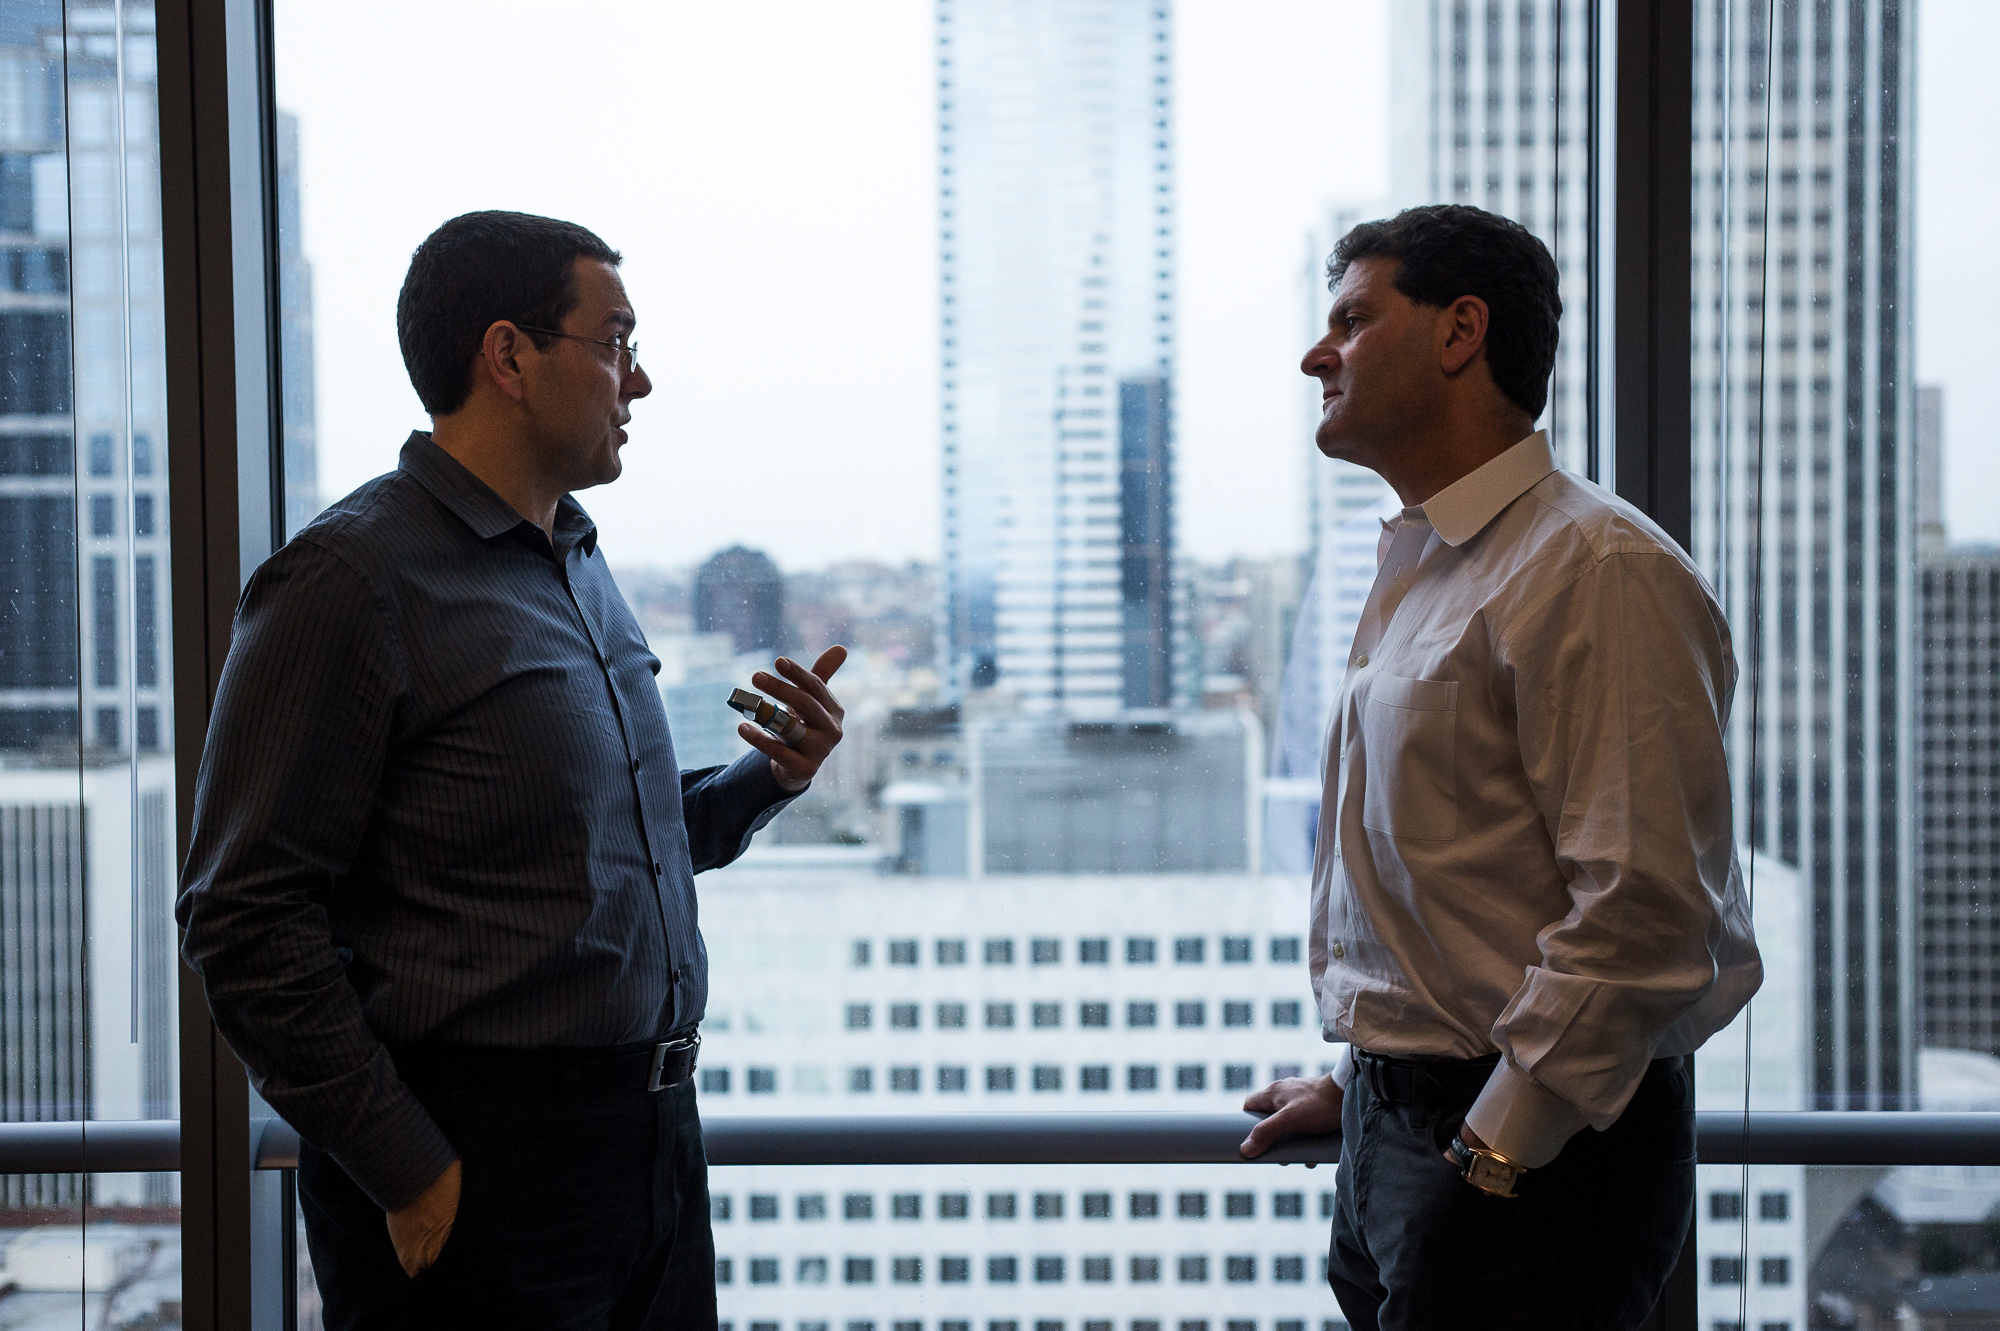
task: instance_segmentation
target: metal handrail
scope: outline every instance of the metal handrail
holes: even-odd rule
[[[1236,1149],[1256,1117],[1246,1113],[980,1114],[909,1116],[711,1116],[702,1124],[707,1157],[711,1165],[1074,1164],[1097,1163],[1330,1163],[1338,1159],[1339,1135],[1287,1138],[1255,1162],[1245,1162]],[[2000,1113],[1848,1112],[1711,1112],[1696,1114],[1697,1155],[1703,1163],[1833,1165],[2000,1165]],[[170,1172],[180,1169],[180,1123],[172,1119],[112,1122],[0,1123],[0,1174]],[[299,1135],[281,1120],[271,1119],[260,1130],[254,1164],[262,1170],[297,1167]]]

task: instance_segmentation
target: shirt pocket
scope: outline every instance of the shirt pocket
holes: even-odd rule
[[[1379,673],[1372,680],[1360,715],[1366,776],[1362,813],[1363,827],[1398,837],[1423,840],[1452,840],[1457,832],[1455,733],[1457,682],[1409,679]]]

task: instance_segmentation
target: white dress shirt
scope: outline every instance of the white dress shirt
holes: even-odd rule
[[[1734,1017],[1757,989],[1762,973],[1734,844],[1723,734],[1737,673],[1721,607],[1688,556],[1648,518],[1603,488],[1558,469],[1545,435],[1538,432],[1384,526],[1378,572],[1355,636],[1333,723],[1314,869],[1311,971],[1326,1037],[1402,1058],[1468,1058],[1499,1052],[1501,1060],[1467,1118],[1487,1146],[1530,1168],[1548,1163],[1576,1130],[1615,1122],[1653,1059],[1691,1052]],[[1343,1048],[1333,1076],[1344,1087],[1354,1064]]]

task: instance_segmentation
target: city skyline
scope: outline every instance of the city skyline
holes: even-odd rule
[[[1304,971],[1271,945],[1304,933],[1299,881],[1311,854],[1310,836],[1276,861],[1266,852],[1276,839],[1254,814],[1258,798],[1317,786],[1315,742],[1346,643],[1342,608],[1374,575],[1374,511],[1386,489],[1376,477],[1313,457],[1310,449],[1309,385],[1288,365],[1291,382],[1267,389],[1281,409],[1299,470],[1296,484],[1270,500],[1299,535],[1253,559],[1186,553],[1163,584],[1184,590],[1163,607],[1143,601],[1149,632],[1183,617],[1198,672],[1173,700],[1207,702],[1204,725],[1271,723],[1280,704],[1297,703],[1297,743],[1267,783],[1256,743],[1229,747],[1231,780],[1203,792],[1231,802],[1230,819],[1218,833],[1176,809],[1188,791],[1121,775],[1142,766],[1092,758],[1092,744],[1170,751],[1160,734],[1039,723],[1010,728],[936,705],[951,695],[939,626],[910,608],[934,602],[948,559],[884,552],[879,558],[836,543],[765,548],[801,508],[834,502],[807,486],[781,507],[750,496],[738,482],[750,528],[701,527],[716,538],[677,563],[619,536],[640,531],[630,514],[642,504],[657,525],[684,509],[720,509],[681,484],[658,488],[672,467],[583,497],[604,524],[621,581],[666,668],[659,679],[685,756],[698,750],[672,694],[728,744],[732,721],[707,695],[748,668],[738,653],[796,637],[868,636],[838,688],[858,704],[852,711],[851,770],[830,770],[782,823],[760,839],[754,859],[703,885],[721,908],[705,914],[719,978],[702,1089],[710,1110],[867,1113],[913,1106],[945,1113],[957,1107],[996,1109],[1163,1106],[1220,1109],[1240,1096],[1246,1073],[1318,1067],[1322,1055],[1308,996],[1296,1030],[1281,989]],[[1772,173],[1796,172],[1800,194],[1786,203],[1790,182],[1776,174],[1773,215],[1807,215],[1792,235],[1774,227],[1767,252],[1762,220],[1747,217],[1761,198],[1764,148],[1747,134],[1761,124],[1763,55],[1752,29],[1737,33],[1737,53],[1703,68],[1734,70],[1730,89],[1697,82],[1710,115],[1727,108],[1720,151],[1697,146],[1697,210],[1722,212],[1730,229],[1707,237],[1709,259],[1733,262],[1696,268],[1701,311],[1770,291],[1769,328],[1700,315],[1696,367],[1697,554],[1730,598],[1743,681],[1738,685],[1738,754],[1754,739],[1758,767],[1738,765],[1739,839],[1758,883],[1758,924],[1770,929],[1755,1047],[1719,1042],[1704,1054],[1702,1108],[1914,1107],[1919,1038],[1928,1033],[1985,1048],[1993,1026],[1919,1023],[1927,1002],[1975,997],[1992,1002],[1975,960],[1964,960],[1947,991],[1926,981],[1912,952],[1923,938],[1954,935],[1973,948],[1987,936],[1971,903],[1914,896],[1924,857],[1953,851],[1956,839],[1915,835],[1920,761],[1943,761],[1938,738],[1975,739],[1992,713],[1955,704],[1933,714],[1918,710],[1916,693],[1932,680],[1973,680],[1986,668],[1991,620],[1967,609],[1961,590],[1971,581],[1989,601],[1996,574],[1961,550],[1918,565],[1926,538],[1942,544],[1949,504],[1927,503],[1920,485],[1920,448],[1951,456],[1948,404],[1957,390],[1919,402],[1910,311],[1922,309],[1914,236],[1922,234],[1913,142],[1906,129],[1920,99],[1882,37],[1907,18],[1894,0],[1866,0],[1869,69],[1895,75],[1851,90],[1845,26],[1818,43],[1808,6],[1779,7],[1803,16],[1794,53],[1779,59]],[[100,864],[88,910],[101,922],[126,916],[128,932],[102,931],[89,1011],[78,997],[43,1034],[43,1046],[87,1050],[100,1064],[95,1105],[123,1116],[171,1116],[176,1064],[165,910],[171,892],[172,734],[157,714],[149,724],[141,709],[172,697],[166,651],[164,450],[148,430],[149,376],[160,353],[140,325],[156,316],[157,277],[135,253],[128,288],[90,256],[92,218],[103,214],[102,140],[91,138],[92,79],[104,71],[73,61],[69,171],[61,179],[46,165],[65,137],[44,126],[30,133],[0,123],[0,242],[17,286],[0,303],[18,316],[69,308],[57,291],[36,289],[32,256],[57,249],[51,223],[58,184],[73,236],[75,328],[32,342],[0,320],[0,354],[52,366],[74,338],[74,377],[92,405],[118,401],[123,423],[102,411],[43,412],[33,429],[0,439],[0,499],[70,505],[69,527],[39,519],[16,528],[73,542],[63,559],[73,598],[42,617],[76,638],[67,695],[78,735],[100,754],[48,769],[66,787],[61,800],[30,790],[45,773],[17,760],[10,768],[1,846],[17,827],[56,849],[35,864],[38,889],[81,911],[82,877],[65,878],[70,865]],[[1317,1248],[1292,1236],[1301,1230],[1324,1235],[1317,1197],[1330,1177],[1308,1186],[1286,1172],[1251,1189],[1133,1169],[1084,1180],[1053,1168],[941,1184],[914,1171],[848,1187],[835,1171],[791,1170],[722,1181],[717,1252],[730,1266],[735,1297],[823,1284],[871,1312],[898,1285],[940,1288],[968,1303],[1002,1296],[1053,1311],[1116,1290],[1214,1302],[1217,1315],[1239,1290],[1295,1295],[1316,1279]],[[1356,219],[1437,194],[1533,214],[1552,226],[1551,155],[1517,152],[1519,137],[1553,133],[1539,90],[1547,90],[1555,0],[1509,10],[1505,30],[1443,18],[1477,9],[1445,4],[1399,10],[1404,21],[1386,26],[1390,64],[1422,73],[1400,89],[1408,113],[1396,118],[1416,171],[1384,174],[1379,204],[1314,202],[1303,297],[1295,244],[1284,289],[1283,337],[1311,331],[1326,301],[1322,264],[1333,239]],[[319,291],[348,284],[346,270],[304,258],[318,237],[300,162],[317,170],[315,123],[279,120],[280,277],[288,522],[291,527],[346,485],[316,488],[312,457],[349,465],[332,433],[315,432],[316,397],[304,372],[345,336],[327,337],[315,320]],[[1761,1167],[1735,1194],[1705,1173],[1699,1230],[1704,1262],[1733,1260],[1739,1220],[1760,1225],[1754,1259],[1789,1263],[1750,1296],[1802,1327],[1810,1175],[1794,1167]],[[1245,872],[1192,871],[1176,882],[1138,858],[1116,860],[1136,881],[1078,876],[1058,881],[1051,865],[1086,839],[1062,822],[1071,813],[1091,836],[1118,830],[1078,793],[1049,776],[1060,756],[1067,778],[1118,775],[1115,785],[1135,802],[1158,803],[1146,845],[1199,835],[1221,847],[1215,859],[1251,860]],[[1132,501],[1130,461],[1144,478],[1164,479],[1169,440],[1179,461],[1182,361],[1122,374],[1119,394],[1144,425],[1123,435],[1107,427],[1101,439],[1105,470],[1067,491],[1059,478],[1050,506],[1123,506]],[[957,867],[912,871],[908,840],[896,840],[915,786],[1005,773],[1007,789],[973,792],[1010,824],[1005,837],[971,833]],[[762,560],[743,584],[756,583],[758,628],[738,642],[726,615],[703,611],[697,566],[715,552]],[[1020,1225],[992,1210],[921,1244],[876,1242],[899,1218],[937,1230],[946,1196],[1018,1196]],[[1827,113],[1824,140],[1848,147],[1875,134],[1896,138],[1902,155],[1838,153],[1824,164],[1783,157],[1798,143],[1818,142],[1817,109],[1840,108],[1851,91],[1873,93],[1859,126]],[[1580,338],[1569,324],[1549,423],[1568,459],[1580,451]],[[1169,701],[1158,691],[1138,699],[1127,648],[1101,650],[1090,666],[1092,704]],[[1131,562],[1082,545],[1068,552],[1092,563],[1092,597],[1116,588],[1123,634],[1130,624]],[[1936,609],[1936,642],[1919,641],[1920,579],[1954,577],[1962,599]],[[928,312],[932,379],[951,379],[959,326]],[[1056,930],[1025,923],[989,926],[996,913],[1048,917],[1081,898],[1102,918]],[[1184,505],[1164,488],[1141,497],[1161,523],[1149,555],[1168,552]],[[1705,1306],[1721,1313],[1757,1275],[1739,1263],[1732,1282],[1704,1266]],[[1825,337],[1826,382],[1781,368],[1785,349]],[[1840,208],[1851,170],[1873,223],[1858,250]],[[1329,599],[1290,620],[1307,563],[1294,553],[1318,546],[1314,571]],[[133,357],[104,356],[103,314],[119,312],[131,324]],[[1201,1213],[1151,1219],[1130,1198],[1202,1197]],[[771,972],[835,973],[840,993],[784,990]],[[879,495],[862,525],[884,526],[897,514],[921,515],[901,490]],[[1847,253],[1831,292],[1811,292],[1812,255]],[[76,1199],[58,1184],[25,1184],[6,1200]],[[626,574],[668,564],[686,584],[635,585]],[[0,987],[0,1012],[62,976]],[[1761,477],[1740,442],[1754,428],[1771,438]],[[132,1182],[131,1199],[158,1202],[171,1196],[163,1176]],[[815,1230],[808,1198],[847,1207],[836,1225]],[[920,474],[921,501],[950,520],[935,475]],[[1158,16],[1186,6],[1146,4],[1149,42],[1169,41]],[[1770,337],[1770,368],[1738,351],[1746,338]],[[1174,154],[1148,149],[1141,164],[1179,176]],[[1970,807],[1991,788],[1973,782],[1946,793]],[[959,417],[947,387],[933,407],[933,423]],[[1965,852],[1964,874],[1991,876],[1976,844]],[[1179,307],[1181,293],[1154,278],[1148,296]],[[1156,962],[1121,950],[1144,937],[1160,946]],[[1752,621],[1753,570],[1761,571],[1763,624]],[[1144,929],[1116,917],[1139,900],[1150,918]],[[25,711],[44,704],[21,689],[0,703]],[[1157,632],[1147,659],[1179,667]],[[63,1095],[81,1099],[82,1071],[66,1069]],[[1762,548],[1752,547],[1750,502],[1760,502]],[[1276,665],[1290,651],[1296,677],[1279,686]],[[106,756],[161,748],[127,768]],[[1573,278],[1574,235],[1555,244]],[[856,1238],[846,1253],[823,1238],[831,1229]],[[1087,312],[1080,303],[1062,332],[1082,333]],[[752,1209],[782,1196],[785,1221]],[[1731,1058],[1757,1066],[1730,1082]],[[791,933],[774,936],[763,922],[782,917]],[[920,943],[921,966],[894,953]],[[980,0],[943,0],[956,16]],[[144,673],[145,643],[155,642],[153,674]],[[1176,239],[1166,271],[1183,270]],[[1248,827],[1238,828],[1234,810],[1252,808]],[[1115,1210],[1098,1215],[1099,1197],[1115,1198]],[[73,453],[66,473],[47,460]],[[1201,726],[1185,727],[1181,739],[1201,739]],[[1893,316],[1876,321],[1869,312],[1889,306]],[[827,442],[837,454],[848,443]]]

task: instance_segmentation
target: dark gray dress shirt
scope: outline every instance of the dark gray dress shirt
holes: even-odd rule
[[[589,516],[568,496],[560,502],[553,541],[421,432],[404,444],[399,468],[341,500],[257,569],[244,590],[206,741],[179,907],[186,961],[202,974],[216,1022],[271,1105],[388,1210],[408,1202],[448,1165],[454,1150],[397,1074],[387,1048],[432,1043],[525,1048],[610,1046],[691,1030],[704,1014],[707,975],[692,875],[731,861],[790,798],[757,753],[724,768],[679,772],[655,676],[659,667],[604,563]]]

